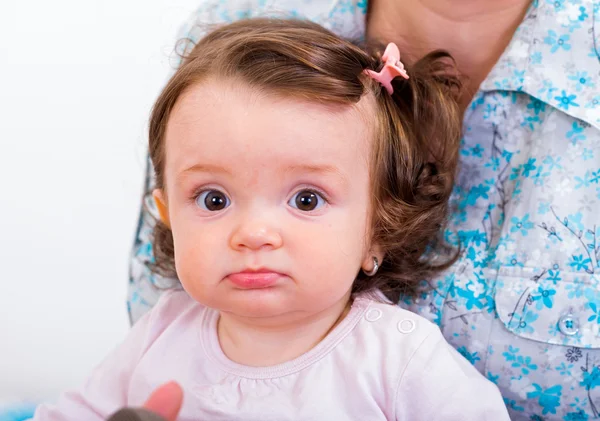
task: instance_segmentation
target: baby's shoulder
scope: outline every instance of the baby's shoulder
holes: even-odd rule
[[[387,337],[393,333],[395,337],[414,340],[417,338],[422,338],[427,336],[434,332],[439,330],[438,326],[427,319],[415,313],[405,309],[397,305],[365,297],[366,298],[359,298],[365,302],[361,305],[365,307],[363,320],[361,322],[364,327],[383,334]]]
[[[427,343],[443,341],[443,337],[438,326],[425,318],[419,315],[393,304],[383,302],[368,298],[361,298],[365,307],[363,316],[356,326],[355,333],[360,341],[365,343],[373,352],[387,355],[390,349],[399,360],[409,361],[414,353]]]
[[[415,414],[419,414],[419,419],[454,419],[482,419],[509,420],[501,396],[495,385],[479,373],[474,366],[455,350],[444,338],[438,326],[423,317],[394,305],[374,301],[370,301],[365,309],[362,319],[357,325],[356,332],[366,352],[358,347],[361,364],[356,364],[358,375],[369,376],[377,376],[378,384],[376,392],[386,396],[393,395],[394,399],[390,407],[391,419],[415,419]],[[477,396],[477,402],[473,403],[473,396]]]

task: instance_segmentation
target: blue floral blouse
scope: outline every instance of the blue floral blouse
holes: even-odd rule
[[[453,212],[446,236],[449,242],[461,246],[463,252],[456,265],[432,282],[432,292],[400,304],[438,323],[448,341],[486,376],[500,387],[513,420],[586,420],[600,418],[600,0],[536,0],[532,4],[507,49],[479,89],[465,115],[459,176],[453,197]],[[364,39],[367,0],[207,0],[182,29],[181,36],[197,42],[208,24],[267,14],[310,18],[346,38]],[[150,201],[142,212],[132,256],[128,307],[133,322],[151,307],[169,281],[151,273],[145,264],[153,259],[150,241],[153,207]],[[147,178],[148,188],[152,183],[150,169]]]

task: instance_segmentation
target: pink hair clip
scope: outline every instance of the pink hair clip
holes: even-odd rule
[[[389,43],[386,48],[382,57],[384,64],[383,68],[378,72],[369,69],[365,70],[365,73],[385,87],[389,94],[393,94],[393,88],[391,82],[394,78],[400,76],[406,79],[410,79],[405,69],[403,64],[400,60],[400,53],[396,43]]]

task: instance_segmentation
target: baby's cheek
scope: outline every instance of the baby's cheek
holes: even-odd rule
[[[314,264],[313,269],[318,273],[326,273],[332,282],[338,285],[342,285],[351,284],[356,276],[361,266],[364,246],[363,237],[357,234],[356,228],[339,226],[334,226],[328,233],[324,233],[320,236],[319,245],[313,251]]]
[[[340,257],[346,259],[346,264],[352,265],[357,261],[361,261],[366,247],[368,243],[367,239],[366,219],[360,215],[349,215],[333,228],[332,233],[332,238],[335,242],[336,248],[331,251],[341,254]]]
[[[187,289],[199,284],[203,280],[208,280],[211,276],[210,272],[212,267],[209,262],[214,258],[211,254],[212,248],[207,246],[190,231],[174,238],[175,256],[175,262],[178,276],[183,286]]]
[[[180,243],[175,242],[175,263],[178,277],[183,286],[187,290],[190,285],[194,282],[194,279],[198,272],[200,272],[200,268],[196,265],[195,269],[190,263],[194,259],[189,250]]]

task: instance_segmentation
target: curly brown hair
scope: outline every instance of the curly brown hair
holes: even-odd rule
[[[415,295],[422,281],[450,265],[458,253],[443,254],[447,257],[439,261],[440,232],[446,221],[449,198],[457,165],[459,141],[461,133],[461,116],[457,100],[461,84],[452,58],[443,51],[433,52],[407,68],[411,79],[396,78],[393,82],[394,93],[390,95],[376,82],[363,74],[365,69],[379,70],[382,66],[379,46],[362,48],[309,21],[261,18],[240,21],[216,28],[185,53],[181,65],[167,84],[154,105],[149,126],[149,151],[155,173],[156,188],[164,189],[165,130],[175,103],[187,89],[210,76],[234,77],[242,80],[251,87],[286,97],[338,105],[354,105],[366,94],[373,94],[376,103],[371,171],[372,189],[372,242],[380,246],[385,257],[377,273],[372,278],[360,272],[355,280],[353,290],[359,292],[379,289],[395,303],[402,295]],[[168,277],[176,277],[172,231],[163,223],[157,220],[153,238],[154,263],[151,270]]]

